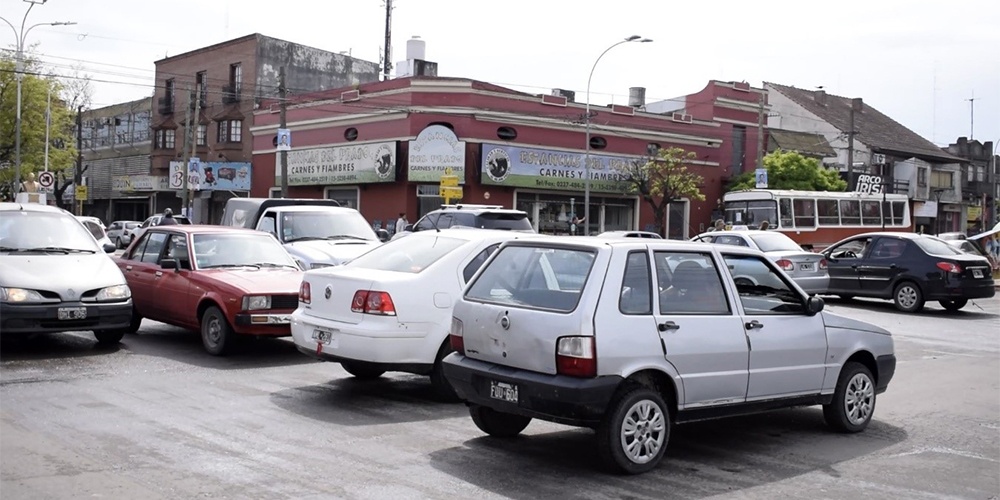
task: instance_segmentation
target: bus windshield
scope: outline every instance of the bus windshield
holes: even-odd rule
[[[777,208],[775,200],[762,200],[744,201],[726,201],[724,205],[725,213],[724,220],[727,225],[745,225],[751,228],[758,228],[762,222],[766,220],[772,228],[777,226]]]

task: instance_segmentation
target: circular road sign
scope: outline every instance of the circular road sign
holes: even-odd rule
[[[38,181],[40,185],[46,188],[51,188],[54,184],[55,179],[53,173],[46,171],[42,171],[38,176]]]

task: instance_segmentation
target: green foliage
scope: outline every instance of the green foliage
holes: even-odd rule
[[[817,159],[805,157],[796,152],[789,152],[778,150],[764,156],[764,166],[768,174],[768,189],[781,189],[811,191],[845,191],[848,183],[840,177],[837,171],[824,168]],[[731,181],[728,187],[730,191],[734,190],[753,189],[756,183],[753,171],[740,174]]]
[[[671,202],[685,199],[702,201],[705,197],[701,190],[704,181],[701,176],[689,171],[687,164],[696,157],[695,153],[676,147],[659,150],[656,157],[652,157],[646,161],[637,161],[629,162],[619,168],[625,194],[638,194],[653,209],[657,232],[663,236],[666,211]]]

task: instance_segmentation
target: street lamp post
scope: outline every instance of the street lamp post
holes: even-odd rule
[[[54,22],[34,24],[25,29],[26,20],[32,8],[37,4],[43,4],[48,0],[23,0],[30,4],[22,20],[19,32],[11,22],[4,18],[0,17],[14,32],[16,40],[15,65],[16,95],[15,136],[15,167],[14,194],[20,191],[21,183],[20,179],[21,173],[21,122],[23,66],[23,52],[27,34],[34,28],[38,26],[56,26],[77,24],[73,22]]]
[[[589,161],[590,153],[590,90],[592,77],[597,65],[606,53],[615,47],[624,43],[635,42],[643,43],[652,42],[652,40],[638,35],[632,35],[610,46],[602,52],[593,65],[588,78],[586,94],[585,123],[586,136],[584,169],[585,171],[585,196],[584,203],[585,205],[583,223],[584,221],[584,235],[589,236],[590,232],[590,163]]]

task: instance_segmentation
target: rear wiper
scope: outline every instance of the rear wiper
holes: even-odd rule
[[[14,249],[11,251],[26,252],[51,252],[74,253],[91,253],[89,254],[97,253],[93,250],[79,249],[73,248],[50,246],[45,247],[39,247],[27,249],[22,248]]]

